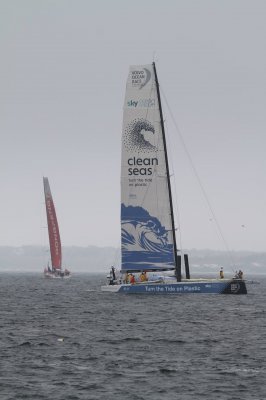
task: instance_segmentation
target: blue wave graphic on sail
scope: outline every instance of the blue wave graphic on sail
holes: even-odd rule
[[[151,216],[148,211],[141,207],[127,206],[121,203],[121,230],[122,252],[122,269],[133,270],[140,270],[159,269],[174,268],[174,254],[173,243],[169,241],[169,233],[156,217]]]

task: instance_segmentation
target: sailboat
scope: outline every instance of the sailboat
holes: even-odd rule
[[[121,178],[121,268],[120,277],[112,266],[107,284],[101,287],[101,291],[129,294],[139,293],[150,294],[214,293],[221,294],[246,294],[247,290],[244,279],[213,279],[190,279],[188,256],[184,255],[186,274],[186,279],[181,276],[181,259],[176,243],[175,227],[167,148],[159,86],[155,62],[150,65],[131,66],[129,72],[127,83],[124,107],[122,143]]]
[[[48,179],[47,177],[43,177],[44,192],[46,209],[49,239],[51,260],[51,268],[48,264],[44,271],[44,276],[47,278],[63,278],[70,277],[70,271],[67,269],[62,270],[62,253],[61,242],[58,223],[56,213],[52,196]]]

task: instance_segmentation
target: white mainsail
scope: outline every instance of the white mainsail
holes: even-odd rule
[[[153,65],[145,65],[143,66],[131,66],[128,76],[124,108],[122,144],[121,187],[121,222],[122,270],[130,270],[134,271],[164,269],[170,269],[175,267],[175,261],[173,233],[173,226],[171,212],[169,186],[167,174],[166,158],[155,76],[155,71]]]

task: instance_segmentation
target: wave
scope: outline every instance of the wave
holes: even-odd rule
[[[126,206],[122,203],[121,208],[121,218],[122,240],[122,260],[123,268],[137,268],[137,264],[142,264],[146,268],[150,266],[156,267],[171,266],[174,264],[173,255],[173,244],[171,239],[170,241],[169,233],[161,223],[158,218],[151,216],[148,211],[141,207]]]

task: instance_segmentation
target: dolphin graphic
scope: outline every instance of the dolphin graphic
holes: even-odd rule
[[[146,68],[142,68],[145,70],[146,74],[146,78],[145,82],[140,85],[139,89],[142,89],[149,81],[151,77],[151,72]]]

